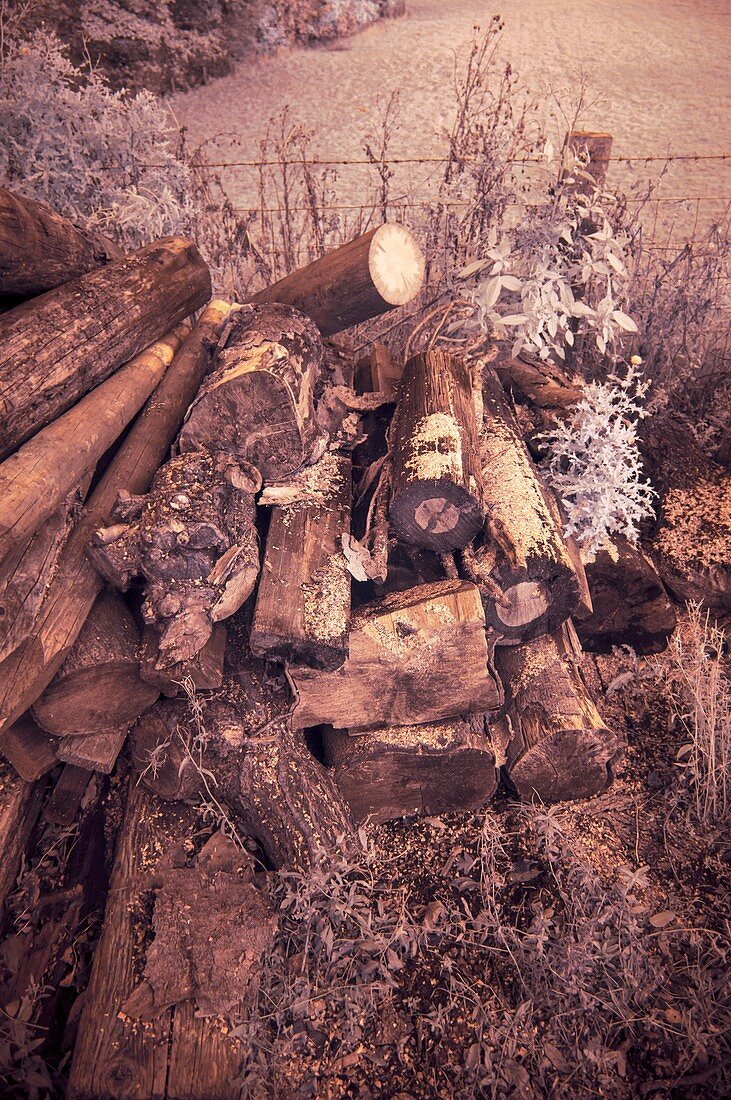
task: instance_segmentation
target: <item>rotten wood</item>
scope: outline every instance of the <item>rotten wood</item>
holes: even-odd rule
[[[4,353],[0,369],[0,459],[6,455],[77,402],[87,392],[209,300],[211,290],[209,270],[193,244],[180,238],[168,238],[145,246],[131,256],[115,262],[19,306],[0,317],[0,343]]]
[[[490,662],[483,609],[478,589],[471,583],[452,580],[421,586],[360,607],[352,615],[349,657],[338,670],[327,672],[292,665],[289,670],[296,696],[292,724],[299,729],[328,723],[338,729],[370,729],[384,726],[424,724],[451,717],[496,709],[502,702],[501,688]]]
[[[334,771],[335,779],[350,808],[355,821],[383,822],[410,815],[432,815],[478,809],[493,795],[497,784],[495,761],[481,715],[425,725],[383,728],[352,735],[331,729],[324,730],[323,737],[326,762]]]
[[[34,781],[46,774],[55,766],[59,758],[57,754],[58,740],[39,728],[29,713],[23,716],[5,732],[2,744],[2,753],[21,777],[28,782]]]
[[[425,264],[421,249],[412,234],[403,226],[393,223],[385,223],[315,261],[255,295],[252,300],[256,303],[280,302],[293,306],[310,316],[324,335],[336,333],[411,301],[421,289]]]
[[[0,664],[0,745],[3,729],[14,721],[38,698],[60,667],[75,641],[102,587],[102,579],[87,558],[85,548],[95,529],[108,523],[120,490],[132,496],[145,492],[175,437],[185,412],[210,364],[212,348],[229,307],[225,303],[215,302],[208,307],[176,356],[162,381],[147,403],[92,494],[68,541],[32,632],[22,644]]]
[[[443,552],[466,546],[479,533],[485,519],[477,430],[471,373],[461,359],[439,351],[430,351],[412,357],[405,366],[392,433],[393,451],[391,463],[389,521],[401,541]]]
[[[317,487],[317,501],[272,508],[250,642],[255,656],[293,661],[331,670],[340,666],[348,654],[351,580],[343,550],[343,540],[350,537],[351,479],[351,459],[349,455],[333,453],[327,456],[329,477],[324,485]]]
[[[0,465],[0,560],[25,543],[44,521],[54,514],[74,487],[92,473],[98,461],[132,420],[158,384],[190,329],[190,325],[185,322],[130,361],[68,411],[29,440]]]
[[[100,234],[80,229],[46,205],[0,187],[0,294],[27,297],[52,289],[112,261],[121,259],[124,254],[121,248]]]
[[[505,716],[495,723],[495,730],[505,742],[506,767],[509,780],[522,799],[538,798],[545,802],[589,798],[601,792],[612,782],[616,763],[624,748],[622,738],[604,724],[580,674],[580,645],[571,624],[567,623],[558,631],[527,643],[496,650],[496,664],[504,685],[508,704]]]

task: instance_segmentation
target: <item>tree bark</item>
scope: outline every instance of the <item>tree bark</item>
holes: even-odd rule
[[[40,695],[63,663],[102,587],[102,579],[86,557],[85,548],[94,530],[107,523],[120,490],[133,495],[145,493],[177,432],[184,414],[210,363],[211,345],[228,307],[221,302],[210,305],[177,355],[158,388],[148,401],[87,503],[83,514],[69,539],[32,634],[0,666],[0,745],[3,729],[21,715]]]
[[[485,803],[494,792],[497,784],[495,761],[480,715],[467,719],[457,719],[421,726],[389,727],[351,735],[327,728],[323,734],[326,762],[333,769],[336,782],[347,803],[356,822],[368,820],[379,823],[410,815],[428,815],[475,810]]]
[[[292,665],[289,670],[297,699],[292,718],[294,727],[300,729],[328,723],[338,729],[371,729],[384,726],[424,724],[459,715],[496,709],[502,702],[500,686],[491,666],[479,592],[473,584],[457,581],[446,581],[394,594],[378,602],[360,607],[352,616],[349,656],[342,667],[330,673]]]
[[[593,797],[606,788],[613,779],[614,766],[624,747],[620,737],[605,727],[577,669],[580,647],[571,626],[567,623],[557,632],[520,646],[502,647],[496,651],[496,664],[504,684],[508,705],[506,718],[495,724],[507,741],[507,776],[521,798],[530,799],[537,797],[546,802]]]
[[[155,341],[208,300],[211,290],[209,273],[195,246],[182,239],[170,238],[145,246],[133,255],[51,291],[0,316],[0,345],[4,351],[0,370],[0,459],[77,402],[121,365]]]
[[[522,440],[496,374],[489,365],[485,363],[483,378],[483,427],[480,438],[480,457],[488,519],[473,561],[467,556],[465,563],[467,575],[478,582],[487,577],[484,595],[487,622],[507,643],[534,638],[557,629],[578,607],[581,594],[576,572],[552,508]]]
[[[118,727],[87,736],[64,736],[58,743],[58,759],[89,771],[111,774],[128,735],[129,723],[124,723]]]
[[[138,650],[140,641],[138,632],[131,615],[121,598],[112,592],[106,591],[98,597],[76,641],[59,672],[32,708],[33,717],[43,729],[58,736],[81,736],[99,733],[133,721],[154,703],[160,692],[142,679],[139,670]]]
[[[312,321],[287,305],[244,306],[237,310],[219,364],[203,385],[189,411],[179,439],[180,450],[225,449],[234,457],[254,463],[265,480],[285,478],[310,458],[317,434],[313,396],[322,366],[323,348],[320,336]]]
[[[164,671],[179,663],[192,660],[208,642],[215,623],[236,612],[254,589],[259,570],[254,495],[260,487],[258,471],[245,461],[236,462],[223,452],[187,452],[167,462],[156,474],[148,496],[138,501],[124,501],[125,511],[139,510],[139,517],[131,523],[96,530],[87,554],[104,578],[124,592],[135,575],[141,575],[146,582],[143,618],[158,634],[159,644],[155,667]]]
[[[342,539],[350,536],[351,478],[351,457],[344,454],[331,454],[332,479],[318,493],[322,502],[313,504],[304,503],[272,508],[265,555],[251,635],[251,650],[256,656],[293,661],[330,670],[340,667],[348,654],[351,579],[343,552]]]
[[[438,350],[414,356],[406,365],[400,389],[400,399],[392,432],[393,446],[389,519],[394,530],[402,541],[442,552],[464,547],[479,533],[484,521],[483,495],[471,374],[462,361]]]
[[[417,242],[408,230],[398,224],[386,223],[313,262],[255,295],[251,301],[258,303],[278,302],[293,306],[309,316],[325,336],[333,334],[412,301],[421,288],[424,275],[424,258]]]
[[[0,465],[0,560],[21,545],[54,513],[74,487],[93,471],[98,461],[137,413],[158,384],[190,329],[188,323],[180,325],[172,332],[137,356],[55,421],[37,434]]]
[[[90,477],[86,477],[84,483],[71,492],[60,508],[40,526],[34,535],[5,558],[0,566],[0,662],[4,661],[30,634],[39,615],[47,592],[58,568],[62,553],[80,511],[80,504],[86,494]]]
[[[115,243],[99,234],[81,230],[47,206],[0,187],[0,294],[32,296],[68,282],[111,261],[122,259],[124,253]]]
[[[26,714],[6,731],[2,744],[2,753],[22,779],[33,782],[49,772],[56,764],[58,760],[57,752],[58,740],[39,728],[30,714]]]

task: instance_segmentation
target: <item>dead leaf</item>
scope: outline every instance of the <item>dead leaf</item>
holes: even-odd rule
[[[667,910],[658,912],[649,917],[649,923],[655,928],[661,929],[667,926],[676,918],[676,913]]]

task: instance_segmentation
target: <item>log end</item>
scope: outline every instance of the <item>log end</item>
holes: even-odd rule
[[[33,716],[41,728],[58,736],[80,736],[98,733],[133,722],[157,700],[159,693],[158,689],[141,679],[137,667],[125,662],[110,662],[105,665],[92,667],[53,682],[32,707]]]
[[[421,248],[409,230],[399,224],[387,223],[377,229],[371,240],[368,259],[370,276],[376,289],[385,302],[392,306],[404,305],[413,299],[421,288],[424,279],[425,261]]]
[[[399,539],[406,543],[439,552],[445,552],[466,547],[480,532],[484,523],[484,514],[476,498],[463,487],[445,479],[423,480],[410,481],[392,499],[390,507],[390,520]]]
[[[524,753],[511,763],[509,750],[507,772],[509,781],[521,799],[530,800],[537,798],[545,803],[592,798],[601,793],[613,782],[615,767],[625,747],[619,736],[604,726],[594,728],[561,729]]]

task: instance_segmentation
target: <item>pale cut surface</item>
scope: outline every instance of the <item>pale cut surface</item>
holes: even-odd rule
[[[423,280],[425,263],[423,254],[413,235],[404,227],[398,224],[386,223],[377,230],[372,239],[369,252],[369,273],[378,292],[385,301],[394,306],[405,304],[413,299],[421,287]]]

